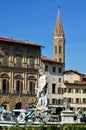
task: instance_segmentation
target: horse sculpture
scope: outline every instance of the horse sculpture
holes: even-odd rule
[[[24,121],[29,122],[29,123],[34,121],[35,117],[34,111],[34,107],[30,107],[29,110],[20,110],[20,113],[18,117],[17,118],[18,123],[19,122],[23,122]]]

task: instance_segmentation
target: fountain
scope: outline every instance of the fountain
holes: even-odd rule
[[[51,119],[51,114],[52,116],[50,109],[48,109],[47,104],[47,96],[48,92],[46,86],[46,77],[45,75],[41,75],[39,79],[38,87],[37,92],[37,101],[36,108],[33,107],[35,106],[30,106],[29,110],[12,110],[15,112],[20,111],[19,117],[18,115],[16,118],[17,123],[25,122],[26,123],[36,125],[34,124],[43,125],[51,122],[49,122]]]
[[[3,125],[8,126],[17,125],[22,126],[27,124],[28,125],[58,125],[62,123],[62,124],[67,123],[74,123],[74,117],[75,113],[74,112],[70,110],[70,107],[67,99],[65,98],[63,101],[64,110],[63,111],[62,110],[60,115],[61,119],[62,120],[58,121],[58,116],[55,120],[54,117],[52,115],[52,111],[48,108],[47,99],[48,92],[46,86],[46,77],[45,75],[41,75],[39,79],[38,87],[37,92],[37,102],[36,107],[32,106],[28,107],[30,108],[25,110],[21,109],[16,109],[10,112],[6,111],[2,106],[0,109],[0,125],[3,126]],[[80,112],[78,109],[78,113],[77,111],[76,116],[80,119],[83,114],[83,113],[80,108]],[[79,123],[78,121],[75,123]]]
[[[37,93],[37,97],[38,103],[37,103],[35,111],[37,116],[39,117],[39,124],[42,125],[46,123],[44,122],[47,122],[49,118],[48,119],[49,115],[49,113],[48,115],[49,110],[47,106],[47,96],[48,92],[46,86],[46,77],[47,76],[43,75],[41,77],[40,75],[39,81]],[[47,119],[46,117],[47,115]]]
[[[48,94],[46,86],[46,77],[47,76],[44,75],[40,76],[38,85],[37,94],[37,104],[35,109],[34,106],[30,106],[29,110],[20,110],[22,109],[18,110],[13,110],[14,113],[19,112],[21,113],[17,116],[16,115],[14,122],[15,120],[16,124],[24,123],[27,124],[27,123],[33,125],[31,124],[36,125],[34,124],[44,125],[50,118],[50,111],[47,106],[47,94]],[[12,121],[14,118],[13,116]]]

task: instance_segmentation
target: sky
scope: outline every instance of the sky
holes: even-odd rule
[[[49,58],[53,59],[53,41],[54,31],[56,24],[57,16],[58,12],[58,8],[60,5],[60,11],[62,23],[65,34],[66,43],[65,44],[65,69],[68,70],[77,70],[78,72],[86,74],[86,0],[0,0],[0,37],[9,38],[13,38],[11,39],[26,41],[28,40],[29,43],[35,43],[41,45],[45,47],[42,51],[42,55],[46,56]]]

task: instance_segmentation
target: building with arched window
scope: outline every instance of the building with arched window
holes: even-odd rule
[[[41,48],[43,46],[41,46],[37,44],[31,44],[26,42],[20,41],[4,38],[0,38],[0,106],[5,106],[5,108],[10,110],[15,108],[19,108],[22,106],[28,106],[32,104],[34,104],[35,106],[36,100],[36,89],[38,86],[38,79],[39,75],[38,71],[40,66]]]

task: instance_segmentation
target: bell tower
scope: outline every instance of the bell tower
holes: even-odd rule
[[[54,59],[57,60],[57,61],[65,64],[65,42],[64,31],[62,25],[62,23],[60,15],[60,7],[58,10],[58,17],[56,22],[56,26],[54,32]]]

